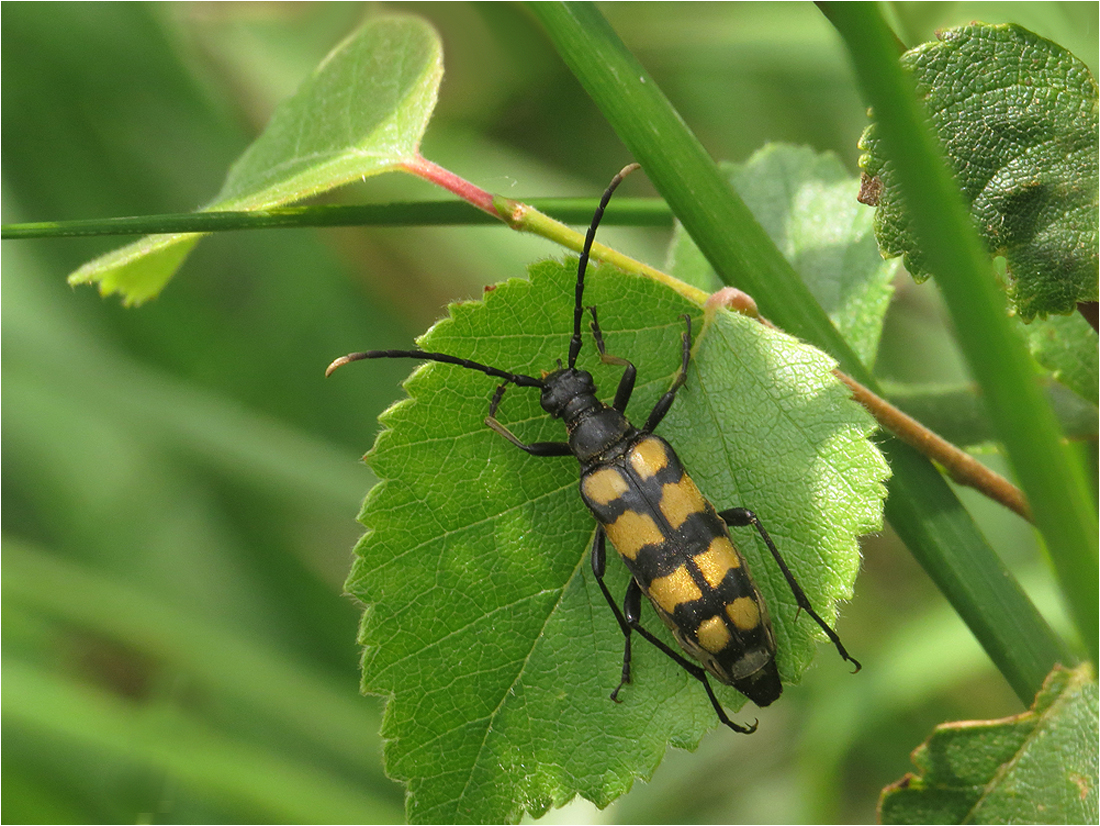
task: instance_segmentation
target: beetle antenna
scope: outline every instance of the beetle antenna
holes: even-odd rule
[[[640,164],[632,163],[623,168],[611,181],[603,195],[588,229],[578,264],[578,273],[575,292],[574,329],[569,349],[568,364],[569,369],[574,368],[582,344],[581,333],[582,321],[584,313],[583,297],[584,281],[587,264],[597,228],[601,220],[607,205],[617,187],[625,177],[640,168]]]
[[[338,368],[350,362],[367,359],[392,358],[406,358],[441,362],[479,371],[491,376],[520,386],[531,387],[543,387],[543,381],[537,378],[509,372],[473,361],[442,353],[429,352],[418,350],[377,350],[349,354],[336,359],[326,368],[325,375],[329,376]]]

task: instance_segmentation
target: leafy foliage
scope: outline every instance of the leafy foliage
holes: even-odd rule
[[[434,108],[443,71],[441,42],[431,25],[418,17],[373,17],[334,49],[296,94],[281,104],[260,136],[232,167],[221,191],[204,211],[260,210],[309,197],[353,181],[396,168],[415,153]],[[103,295],[120,292],[126,304],[139,304],[159,294],[202,235],[192,233],[149,236],[89,262],[70,275],[70,284],[97,283]]]
[[[1097,684],[1090,665],[1070,671],[1059,668],[1052,673],[1029,711],[1003,720],[943,724],[912,755],[920,775],[909,775],[885,791],[879,807],[882,823],[1089,823],[1098,820],[1098,797],[1096,778],[1098,730]]]
[[[881,259],[872,237],[872,218],[852,197],[859,186],[835,156],[819,153],[807,147],[772,144],[758,151],[743,165],[726,164],[730,181],[773,240],[865,364],[873,364],[892,290],[890,282],[897,266]],[[716,274],[681,225],[677,224],[670,259],[670,273],[705,290],[720,287]]]
[[[618,679],[622,637],[593,580],[587,555],[594,527],[576,492],[577,466],[573,458],[533,459],[485,428],[483,421],[495,382],[477,372],[429,363],[406,383],[411,397],[384,414],[385,429],[366,461],[383,481],[369,495],[361,520],[368,526],[347,590],[368,604],[362,630],[365,690],[392,695],[383,726],[388,770],[410,784],[409,815],[414,822],[514,820],[525,810],[536,815],[579,794],[603,806],[652,773],[668,743],[691,748],[716,721],[702,688],[660,653],[637,645],[636,678],[618,705],[607,700]],[[886,466],[867,438],[873,424],[831,377],[829,360],[811,348],[723,310],[697,339],[690,377],[660,431],[675,444],[700,487],[722,508],[737,503],[758,511],[814,604],[827,619],[835,616],[835,600],[848,597],[858,564],[857,538],[879,524]],[[420,346],[527,373],[551,366],[565,354],[571,328],[574,263],[533,266],[530,282],[510,280],[476,303],[460,304],[420,342]],[[699,312],[661,284],[603,269],[592,272],[586,300],[598,305],[609,350],[635,360],[641,380],[628,412],[638,421],[667,387],[676,369],[683,314]],[[795,682],[812,659],[816,629],[798,613],[783,579],[749,530],[737,535],[771,611],[780,651],[779,666],[784,682]],[[561,440],[561,426],[540,411],[536,393],[512,388],[498,414],[524,441]],[[598,363],[590,342],[581,357],[609,396],[620,372]],[[720,692],[727,706],[738,709],[745,699],[730,688]],[[612,589],[622,594],[626,571],[613,563]]]
[[[1030,350],[1036,361],[1052,372],[1052,377],[1095,407],[1100,401],[1100,351],[1097,347],[1097,333],[1080,314],[1069,316],[1051,316],[1045,319],[1038,319],[1026,328],[1025,333]]]
[[[910,71],[970,207],[974,223],[993,255],[1003,255],[1008,263],[1010,296],[1021,319],[1072,312],[1080,301],[1097,301],[1098,236],[1097,85],[1086,67],[1067,50],[1019,26],[974,24],[940,32],[940,42],[926,43],[904,54],[901,62]],[[876,236],[885,255],[903,255],[907,269],[919,282],[930,275],[911,226],[906,204],[899,193],[892,164],[883,153],[875,123],[866,129],[859,147],[867,153],[859,160],[867,178],[865,201],[876,206]]]
[[[396,821],[406,790],[383,775],[378,729],[382,703],[357,696],[350,642],[356,609],[339,591],[356,525],[348,517],[372,477],[352,459],[365,431],[392,397],[403,364],[375,364],[369,380],[321,383],[320,368],[334,354],[359,346],[402,346],[449,297],[480,289],[488,273],[518,274],[547,244],[498,229],[229,233],[197,250],[189,276],[137,313],[65,288],[58,278],[104,248],[95,239],[5,243],[5,578],[4,813],[11,822],[119,822]],[[5,221],[160,214],[207,201],[264,118],[360,20],[361,7],[345,4],[92,4],[2,4],[4,111],[12,125],[4,134]],[[879,787],[902,771],[890,764],[935,721],[1013,708],[1011,697],[965,629],[888,535],[875,543],[841,633],[869,667],[850,680],[832,653],[765,716],[757,737],[707,737],[696,755],[672,751],[659,772],[604,816],[618,821],[866,822]],[[677,101],[680,112],[716,157],[743,158],[775,136],[851,156],[851,126],[862,110],[837,38],[811,5],[781,4],[646,5],[611,6],[603,13]],[[429,12],[454,54],[433,128],[433,159],[515,196],[593,193],[624,160],[622,143],[581,95],[527,9],[447,4]],[[888,322],[879,369],[894,378],[952,380],[948,329],[906,305]],[[1088,4],[1016,4],[1013,18],[1087,56],[1096,50]],[[1034,536],[975,509],[1045,611],[1057,616],[1055,589],[1034,567]],[[953,4],[902,4],[892,8],[902,38],[989,13]],[[408,198],[420,183],[384,175],[371,180],[366,198]],[[700,731],[714,722],[695,685],[683,686]],[[176,267],[149,254],[148,275],[126,280],[153,287]],[[598,654],[601,678],[612,682],[621,648],[611,640]],[[637,744],[619,739],[598,765],[610,775]],[[660,680],[667,662],[638,647],[646,680]],[[634,231],[629,240],[656,260],[664,239]],[[665,341],[646,375],[670,375],[670,343]],[[592,820],[588,804],[578,801],[566,818]],[[504,413],[523,403],[525,392],[509,391]],[[481,387],[473,428],[488,402]],[[602,692],[587,714],[610,706]],[[185,255],[183,240],[164,256]],[[622,246],[612,227],[602,239]]]

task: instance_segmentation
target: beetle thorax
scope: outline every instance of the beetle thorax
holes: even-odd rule
[[[609,452],[623,448],[627,439],[638,432],[622,414],[600,401],[596,396],[596,388],[590,372],[564,367],[544,377],[541,400],[542,408],[555,417],[563,420],[569,435],[570,448],[582,464],[608,458]]]

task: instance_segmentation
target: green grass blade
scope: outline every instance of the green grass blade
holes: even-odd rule
[[[829,6],[829,16],[846,42],[868,102],[874,107],[885,145],[896,163],[922,246],[953,317],[957,335],[973,375],[983,389],[994,426],[1031,505],[1077,628],[1095,661],[1098,641],[1098,526],[1081,465],[1066,449],[1056,420],[1037,383],[1035,367],[1011,329],[1005,312],[1006,300],[996,283],[988,256],[974,232],[955,183],[944,164],[908,78],[897,61],[890,32],[874,6],[839,4]]]
[[[564,60],[590,94],[723,279],[753,294],[765,314],[788,330],[828,350],[848,373],[873,388],[874,382],[809,293],[721,175],[720,171],[653,81],[591,4],[540,3],[531,5]],[[1066,655],[1064,647],[1020,589],[937,471],[913,450],[891,441],[886,446],[894,469],[886,516],[939,587],[947,595],[1021,699],[1028,704],[1052,666]]]
[[[251,211],[213,211],[99,219],[35,222],[4,225],[0,235],[4,240],[15,239],[193,232],[212,232],[253,229],[353,226],[458,226],[498,224],[499,220],[463,201],[440,200],[352,205],[333,204],[275,208]],[[668,206],[661,199],[621,198],[616,201],[616,210],[603,221],[604,225],[651,226],[671,226],[672,217]],[[560,222],[585,225],[599,202],[596,198],[532,198],[524,202]]]
[[[319,768],[272,754],[269,749],[216,732],[192,717],[168,706],[136,704],[103,690],[79,684],[19,661],[4,662],[4,724],[39,736],[68,739],[77,746],[115,758],[127,758],[156,769],[168,777],[210,797],[267,813],[273,819],[291,822],[361,823],[368,819],[383,823],[398,821],[400,814],[395,807],[359,789],[355,783],[338,781]]]
[[[4,597],[14,605],[105,636],[187,674],[195,686],[231,696],[349,761],[368,774],[372,783],[384,785],[386,781],[367,760],[363,739],[375,720],[368,705],[342,691],[340,686],[287,655],[244,637],[225,624],[175,608],[168,601],[31,546],[14,537],[5,537]],[[355,739],[349,739],[349,732],[357,732]]]

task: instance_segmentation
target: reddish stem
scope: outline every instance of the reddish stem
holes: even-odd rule
[[[504,218],[493,205],[494,195],[480,188],[448,170],[428,160],[418,154],[400,164],[404,170],[453,193],[465,201],[498,219]]]

